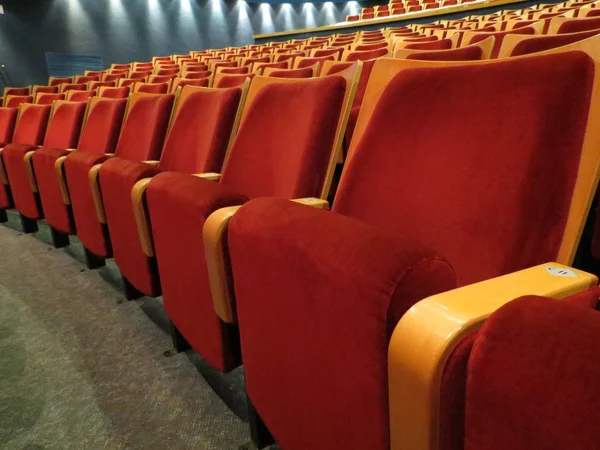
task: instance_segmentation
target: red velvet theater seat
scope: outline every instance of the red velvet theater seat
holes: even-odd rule
[[[18,114],[18,108],[4,108],[0,108],[0,149],[12,141]],[[12,199],[10,195],[8,186],[5,183],[5,179],[4,168],[0,159],[0,223],[6,222],[7,220],[5,209],[12,205]]]
[[[216,74],[214,81],[214,87],[219,88],[228,88],[241,86],[245,83],[247,79],[251,79],[257,74],[251,73],[247,74],[236,75],[220,74]]]
[[[37,184],[34,174],[31,159],[37,150],[36,146],[19,144],[10,144],[3,149],[2,155],[16,208],[21,215],[22,219],[29,223],[31,227],[35,228],[34,221],[43,218],[43,211],[41,207]],[[52,106],[47,129],[43,143],[44,147],[72,148],[77,145],[86,108],[86,102],[78,102],[56,101]]]
[[[121,99],[126,98],[130,95],[131,88],[127,86],[123,87],[100,87],[98,91],[98,96],[104,98]]]
[[[106,220],[103,216],[103,210],[95,176],[101,164],[108,159],[110,155],[88,152],[75,152],[68,156],[65,162],[65,173],[78,237],[86,250],[90,255],[89,261],[112,256],[112,250],[106,228]],[[114,154],[123,159],[136,161],[155,160],[159,159],[174,99],[173,94],[153,94],[135,93],[130,96],[125,118]],[[91,182],[96,186],[96,192],[92,191]]]
[[[227,240],[233,276],[235,304],[230,306],[239,324],[247,390],[250,400],[281,447],[287,450],[306,449],[384,450],[419,447],[402,446],[402,436],[391,442],[389,419],[393,418],[388,387],[388,343],[396,324],[415,303],[431,295],[499,276],[548,261],[571,262],[597,185],[600,151],[595,141],[600,133],[589,113],[599,107],[597,63],[581,51],[493,62],[448,63],[439,67],[427,62],[381,59],[375,63],[355,131],[349,157],[331,213],[278,199],[255,199],[244,205],[231,221]],[[408,416],[422,405],[403,404]],[[413,347],[406,341],[396,343],[423,352],[427,344]]]
[[[568,33],[555,35],[533,36],[525,36],[513,35],[505,37],[499,52],[499,58],[525,55],[544,51],[574,43],[600,34],[600,30],[593,30],[574,33]]]
[[[61,92],[65,92],[65,93],[72,90],[84,91],[88,90],[88,86],[87,83],[66,83],[61,85]]]
[[[570,449],[596,450],[600,441],[600,411],[597,407],[600,397],[598,378],[600,374],[600,313],[594,309],[570,305],[568,301],[558,301],[541,297],[522,297],[502,307],[489,318],[475,339],[467,367],[464,450],[510,449],[519,450],[539,449],[556,450]]]
[[[0,176],[3,187],[0,191],[0,208],[5,209],[11,205],[11,200],[9,182],[12,182],[7,174],[8,170],[5,157],[5,152],[7,148],[12,147],[16,153],[23,150],[27,151],[38,146],[43,142],[51,109],[50,105],[21,104],[18,109],[17,122],[12,139],[12,143],[5,146],[0,150],[1,163],[0,166]],[[13,161],[16,168],[15,172],[25,168],[22,152],[21,155],[21,160]],[[25,218],[23,224],[24,231],[29,232],[35,231],[35,227],[30,224]]]
[[[236,329],[225,325],[213,312],[202,239],[191,238],[199,234],[207,217],[216,210],[226,206],[242,204],[250,198],[273,196],[286,198],[319,197],[327,190],[334,163],[333,148],[339,148],[339,137],[344,128],[338,126],[342,105],[346,100],[347,81],[343,75],[311,79],[279,79],[264,77],[255,77],[252,82],[241,125],[222,173],[219,183],[183,174],[165,173],[157,175],[148,186],[147,201],[163,293],[163,303],[166,311],[174,325],[174,343],[178,350],[184,349],[180,335],[214,367],[221,371],[229,371],[240,364],[239,345],[236,336]],[[351,71],[353,81],[359,65],[355,65]]]
[[[34,97],[31,95],[10,95],[4,98],[4,107],[13,108],[17,107],[21,104],[28,103],[33,103]]]
[[[557,17],[552,20],[548,32],[549,34],[553,34],[574,33],[591,30],[600,30],[600,17],[584,18],[571,18]]]
[[[35,94],[34,104],[43,105],[52,105],[54,101],[61,100],[65,100],[66,95],[63,93],[42,93],[44,92]],[[72,92],[77,92],[76,90]]]
[[[169,92],[170,82],[162,82],[160,83],[137,83],[134,85],[133,92],[147,93],[154,94],[165,94]]]
[[[183,88],[183,87],[188,85],[193,86],[204,87],[208,87],[209,83],[209,78],[197,79],[175,78],[172,83],[171,89],[171,93],[175,93],[179,87]]]
[[[61,86],[62,84],[73,83],[73,77],[49,77],[49,81],[48,85],[51,86]]]
[[[452,48],[453,44],[452,39],[438,39],[440,40],[428,41],[412,42],[407,40],[403,48],[407,49],[428,50],[448,50]]]
[[[86,102],[97,94],[97,90],[91,90],[81,91],[74,90],[66,92],[66,100],[74,102]]]
[[[476,43],[481,41],[492,35],[495,39],[494,47],[492,51],[491,58],[497,58],[504,37],[511,34],[526,34],[531,35],[536,34],[536,29],[533,27],[524,27],[507,31],[493,32],[470,31],[465,32],[462,39],[462,45],[467,45]]]
[[[220,172],[232,133],[243,89],[238,87],[227,89],[211,89],[188,86],[183,89],[176,105],[173,119],[160,160],[152,164],[114,157],[103,164],[99,175],[104,207],[115,260],[121,271],[128,287],[133,286],[126,293],[131,300],[137,292],[153,296],[160,295],[160,283],[156,274],[156,262],[151,252],[141,246],[132,205],[132,191],[137,182],[143,179],[146,184],[154,175],[163,172],[173,172],[187,174]]]
[[[345,62],[364,61],[378,58],[386,56],[390,53],[388,48],[382,48],[374,50],[366,51],[354,51],[350,52],[345,56],[344,60]]]
[[[265,76],[279,78],[310,78],[315,76],[315,70],[317,67],[316,63],[313,67],[309,67],[292,69],[266,69],[263,74]]]
[[[480,46],[474,45],[464,47],[455,49],[435,51],[428,51],[411,53],[405,56],[406,59],[437,61],[471,61],[483,59],[484,53],[483,49]]]
[[[42,147],[33,154],[33,164],[42,206],[45,218],[55,235],[63,234],[67,235],[75,234],[75,227],[72,214],[71,201],[64,175],[64,165],[67,155],[73,154],[73,149],[54,147]],[[124,115],[126,104],[126,99],[112,99],[96,97],[91,99],[87,108],[86,117],[78,144],[76,153],[101,157],[106,153],[112,153],[116,146]]]
[[[37,85],[33,86],[33,94],[42,93],[58,93],[59,91],[59,86],[44,86]]]

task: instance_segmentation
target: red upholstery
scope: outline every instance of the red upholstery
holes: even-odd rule
[[[33,93],[35,94],[38,93],[58,93],[59,91],[59,86],[36,86]]]
[[[316,76],[318,76],[321,74],[324,62],[330,60],[335,60],[335,58],[332,54],[328,56],[305,58],[299,61],[296,66],[298,68],[303,68],[312,66],[319,62],[319,67]]]
[[[44,138],[51,109],[50,105],[29,105],[21,107],[21,114],[17,124],[13,138],[13,143],[5,146],[2,152],[2,157],[16,207],[23,214],[30,218],[37,218],[39,213],[35,199],[31,202],[29,198],[33,196],[25,168],[24,155],[29,151],[34,149],[41,144]]]
[[[146,79],[149,75],[153,74],[151,70],[146,71],[146,70],[142,71],[134,71],[129,74],[129,79],[133,80],[137,80]]]
[[[80,83],[84,83],[95,82],[100,81],[100,76],[98,75],[86,75],[84,76],[77,76],[75,80],[75,83],[82,84]]]
[[[324,77],[290,83],[279,83],[265,86],[250,105],[234,143],[219,184],[184,175],[164,173],[157,176],[148,187],[147,195],[165,308],[171,319],[192,346],[212,365],[222,371],[228,371],[240,363],[232,346],[226,342],[222,325],[214,313],[205,265],[202,239],[190,239],[191,231],[202,227],[203,220],[217,207],[217,203],[241,204],[248,198],[267,196],[290,198],[320,195],[332,147],[345,89],[345,81],[340,77]]]
[[[404,42],[412,43],[416,43],[433,42],[439,40],[438,36],[433,35],[435,36],[419,36],[406,38]]]
[[[168,83],[178,76],[176,75],[151,75],[148,80],[148,83],[153,84],[164,83]],[[158,92],[161,93],[163,92]]]
[[[389,45],[387,41],[383,41],[385,42],[381,42],[369,44],[360,44],[353,48],[354,51],[362,51],[375,50],[383,48],[387,48]]]
[[[285,69],[289,68],[289,62],[287,61],[281,61],[283,62],[269,63],[263,63],[255,64],[254,68],[254,72],[258,72],[261,68],[264,72],[264,69],[268,68],[272,68]],[[244,67],[248,67],[250,66],[246,66]]]
[[[587,55],[574,52],[473,66],[414,68],[398,73],[385,88],[362,139],[349,160],[331,213],[271,199],[252,200],[233,217],[228,236],[248,393],[260,415],[283,449],[389,449],[387,406],[387,332],[420,295],[430,295],[422,288],[441,289],[452,285],[452,272],[425,271],[432,281],[417,277],[411,285],[398,289],[390,270],[422,269],[421,244],[436,250],[427,255],[444,255],[452,265],[458,285],[469,284],[556,258],[572,196],[587,118],[594,67]],[[389,265],[372,271],[381,256],[395,248],[399,252]],[[406,254],[412,263],[399,259]],[[385,244],[377,236],[389,237]]]
[[[254,63],[266,63],[270,62],[270,58],[269,56],[265,56],[263,57],[249,58],[245,59],[242,63],[242,66],[250,65]]]
[[[69,101],[78,102],[85,102],[97,94],[96,90],[88,90],[86,91],[70,91],[67,96]]]
[[[247,78],[252,78],[257,74],[253,73],[248,74],[234,75],[226,75],[220,78],[215,87],[218,88],[228,88],[235,87],[243,85]]]
[[[174,68],[168,68],[164,67],[159,69],[156,71],[156,75],[162,76],[165,75],[178,75],[180,71],[179,67],[175,66]]]
[[[573,307],[563,302],[537,297],[525,297],[516,300],[501,308],[486,321],[473,347],[468,368],[465,438],[465,450],[482,450],[502,448],[521,450],[536,448],[551,450],[575,449],[588,450],[596,449],[600,440],[598,409],[600,394],[598,389],[600,340],[600,314],[592,310]]]
[[[593,36],[599,33],[600,30],[593,30],[574,33],[562,34],[556,35],[534,36],[518,43],[514,48],[510,56],[519,56],[543,51],[573,43]]]
[[[455,49],[435,51],[427,51],[411,54],[406,56],[406,59],[440,61],[462,61],[479,60],[483,59],[483,51],[481,47],[473,45]]]
[[[313,68],[308,68],[286,69],[280,70],[276,70],[268,74],[269,77],[290,78],[311,78],[313,75]]]
[[[112,88],[110,87],[103,89],[101,89],[99,93],[99,97],[105,98],[116,99],[120,99],[127,98],[130,93],[130,87],[127,86],[123,87],[116,87]]]
[[[76,90],[83,91],[87,90],[87,84],[85,83],[74,83],[72,84],[62,84],[61,87],[61,92],[65,92],[73,90]]]
[[[27,96],[31,94],[30,89],[29,87],[26,87],[22,88],[5,88],[4,92],[4,96],[14,95],[21,96]]]
[[[405,49],[432,50],[447,50],[452,48],[453,43],[451,39],[437,39],[439,40],[427,41],[423,41],[411,43],[404,46]]]
[[[212,72],[208,71],[205,71],[201,72],[192,72],[186,73],[185,78],[188,79],[200,79],[207,78],[211,76]]]
[[[485,39],[490,36],[495,37],[494,46],[492,50],[491,58],[497,58],[502,42],[505,36],[509,34],[535,34],[535,29],[531,27],[523,27],[521,28],[515,29],[507,31],[493,32],[478,32],[482,30],[478,30],[477,29],[478,33],[472,36],[469,42],[464,42],[465,45],[472,44],[479,42]]]
[[[136,87],[136,92],[144,93],[159,94],[166,94],[169,90],[169,83],[165,82],[166,83],[139,83]]]
[[[248,65],[243,67],[225,67],[219,71],[219,73],[226,74],[245,74],[249,73],[249,69]]]
[[[156,296],[160,294],[159,281],[155,279],[152,266],[142,251],[131,204],[131,192],[136,182],[143,178],[150,177],[161,171],[169,171],[189,174],[193,173],[220,172],[241,96],[241,89],[235,88],[218,90],[200,90],[188,87],[182,94],[186,95],[178,110],[176,117],[165,143],[163,151],[158,167],[152,167],[142,162],[114,158],[104,163],[100,171],[100,179],[109,232],[112,242],[114,258],[122,273],[138,290],[148,295]]]
[[[208,78],[198,79],[174,78],[171,88],[171,93],[175,93],[178,87],[184,88],[183,87],[188,85],[204,87],[208,87],[209,80]]]
[[[377,58],[381,57],[386,56],[389,52],[388,48],[384,48],[380,49],[368,51],[351,52],[346,56],[345,61],[350,62],[358,61],[359,60],[363,61]]]
[[[5,108],[6,107],[11,108],[18,107],[20,104],[25,103],[33,103],[34,98],[30,95],[12,95],[6,98]]]
[[[44,147],[37,150],[33,156],[34,168],[45,218],[52,227],[61,232],[74,235],[75,230],[71,212],[63,200],[58,183],[55,168],[55,163],[58,158],[69,154],[66,150],[58,148]],[[126,100],[107,100],[95,101],[90,110],[77,147],[79,152],[95,153],[100,155],[113,152],[116,145],[126,105]]]
[[[126,72],[122,72],[124,73],[114,73],[106,74],[104,77],[104,81],[108,81],[107,82],[111,81],[115,81],[126,77]]]
[[[10,143],[12,139],[15,127],[18,112],[18,108],[10,108],[2,107],[0,110],[0,143]]]
[[[54,78],[50,80],[49,85],[51,86],[55,86],[64,84],[69,83],[73,83],[73,77],[65,77],[61,78]]]
[[[600,17],[593,17],[591,18],[576,18],[566,21],[562,23],[557,31],[557,34],[569,33],[573,33],[591,30],[600,30]]]
[[[86,108],[86,103],[61,102],[56,104],[44,139],[44,147],[74,148],[77,144]],[[6,148],[2,156],[11,168],[7,170],[11,184],[12,192],[15,205],[19,212],[28,217],[34,219],[44,217],[37,198],[29,185],[26,167],[22,160],[30,146],[22,146],[18,148]],[[33,164],[35,165],[35,158]]]
[[[140,161],[149,160],[157,160],[160,156],[174,98],[172,94],[155,95],[143,94],[135,94],[132,100],[115,150],[115,155],[123,159]],[[85,153],[80,155],[76,153],[68,157],[65,164],[68,185],[72,203],[74,217],[78,236],[84,246],[97,256],[106,257],[111,256],[111,248],[103,225],[99,222],[93,204],[82,204],[92,198],[88,180],[88,173],[92,166],[105,160],[107,156]]]
[[[65,100],[65,94],[63,93],[41,93],[41,94],[37,96],[36,101],[35,103],[41,105],[51,105],[54,101],[59,100]]]
[[[447,262],[413,240],[403,239],[353,219],[280,200],[259,199],[249,203],[234,216],[229,229],[229,243],[234,276],[248,394],[280,446],[287,449],[385,449],[389,440],[387,409],[387,345],[390,334],[399,318],[416,301],[455,286],[454,274]],[[260,270],[256,265],[256,251],[260,247]],[[259,287],[259,283],[266,283],[267,291]]]

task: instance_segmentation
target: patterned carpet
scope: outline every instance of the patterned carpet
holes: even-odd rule
[[[34,236],[21,234],[16,214],[10,214],[9,222],[0,228],[0,450],[132,449],[175,449],[220,450],[236,449],[250,440],[247,422],[243,376],[240,368],[226,375],[214,371],[196,354],[188,352],[166,358],[163,353],[171,348],[166,319],[159,299],[144,298],[133,302],[124,301],[118,270],[111,261],[107,267],[94,271],[84,269],[81,245],[75,241],[70,247],[56,250],[51,245],[47,228],[42,226]]]

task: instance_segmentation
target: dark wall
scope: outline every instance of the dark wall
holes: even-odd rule
[[[253,42],[252,35],[271,32],[328,25],[344,20],[347,15],[356,13],[361,7],[357,2],[284,5],[248,4],[243,1],[203,0],[0,0],[6,12],[0,16],[0,64],[4,65],[3,73],[16,85],[45,84],[48,76],[44,52],[70,53],[102,56],[106,67],[112,63],[149,60],[152,56],[186,53],[192,50],[246,45]]]

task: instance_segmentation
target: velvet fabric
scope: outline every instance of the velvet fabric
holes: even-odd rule
[[[140,96],[130,106],[129,112],[122,127],[114,155],[126,160],[135,160],[139,161],[159,159],[168,125],[174,98],[172,94]],[[74,218],[78,236],[84,246],[98,256],[105,257],[112,255],[112,249],[104,226],[99,222],[94,205],[88,179],[89,170],[96,164],[103,162],[108,158],[100,153],[76,152],[68,156],[65,165]]]
[[[13,95],[9,97],[7,97],[5,107],[10,108],[15,108],[24,103],[33,103],[34,98],[30,95]]]
[[[455,49],[435,51],[426,51],[417,53],[413,53],[406,56],[406,59],[438,61],[462,61],[481,60],[483,57],[483,50],[479,47],[473,45]]]
[[[483,450],[500,449],[523,450],[537,449],[552,450],[576,449],[581,450],[596,450],[600,441],[600,418],[597,412],[600,395],[598,388],[600,343],[600,315],[597,311],[572,306],[564,302],[531,296],[518,299],[497,310],[486,322],[478,335],[469,360],[466,403],[465,450]]]
[[[576,18],[566,21],[562,23],[557,31],[557,34],[570,33],[574,33],[591,30],[600,30],[600,17],[593,17],[591,18]]]
[[[34,94],[41,93],[58,93],[59,91],[59,86],[36,86],[33,92]]]
[[[461,285],[484,280],[554,259],[561,243],[579,163],[579,158],[588,116],[593,69],[587,56],[578,51],[560,54],[512,60],[494,64],[406,70],[395,77],[387,86],[369,123],[380,125],[367,128],[341,181],[333,210],[426,242],[450,260],[457,271]],[[405,108],[397,109],[397,98],[402,98]],[[422,179],[436,180],[434,184],[423,186]],[[464,128],[464,123],[478,123],[482,126]],[[432,111],[445,120],[433,121]],[[485,107],[493,100],[494,108]],[[392,125],[402,123],[402,128]]]
[[[515,29],[507,31],[493,32],[480,32],[482,30],[475,30],[479,32],[478,33],[472,36],[469,42],[463,42],[464,45],[474,44],[483,40],[492,35],[495,39],[493,48],[490,56],[492,59],[497,57],[504,38],[504,36],[511,34],[527,34],[531,35],[535,34],[535,29],[531,27],[523,27],[521,28]]]
[[[215,87],[218,88],[230,88],[239,86],[243,85],[248,78],[252,79],[257,74],[253,73],[248,74],[234,75],[226,75],[219,79]]]
[[[67,97],[68,101],[77,102],[85,102],[96,95],[97,91],[95,90],[89,90],[85,91],[69,91],[67,95]]]
[[[100,171],[100,180],[109,233],[111,238],[114,258],[124,276],[140,291],[148,295],[155,296],[160,294],[160,284],[149,261],[142,250],[131,203],[131,192],[136,182],[144,178],[151,177],[162,171],[171,171],[189,174],[221,171],[222,165],[241,96],[241,88],[232,88],[216,91],[194,90],[188,87],[182,100],[167,138],[158,166],[154,167],[142,162],[114,158],[104,163]]]
[[[256,199],[246,204],[233,217],[228,234],[248,395],[280,446],[286,449],[389,449],[387,349],[391,333],[400,317],[416,302],[429,296],[455,287],[454,271],[444,259],[418,242],[347,217],[284,200]]]
[[[278,83],[264,86],[250,105],[233,145],[220,184],[174,173],[161,173],[154,178],[147,190],[148,207],[151,219],[157,260],[163,291],[163,303],[170,318],[192,346],[213,366],[223,371],[232,369],[239,361],[225,333],[225,328],[214,313],[205,265],[203,242],[198,233],[202,228],[205,218],[218,207],[244,203],[249,197],[272,196],[288,198],[313,197],[320,195],[333,144],[334,137],[346,86],[344,78],[334,76],[287,83]]]
[[[367,60],[374,59],[385,56],[389,53],[389,48],[383,48],[381,49],[366,51],[355,51],[351,52],[345,57],[345,61],[350,62],[358,61],[359,60],[363,61]]]
[[[139,83],[136,87],[135,91],[141,93],[162,94],[166,94],[169,89],[169,82],[164,82],[162,83]]]
[[[311,78],[313,75],[313,70],[310,68],[299,68],[295,69],[290,69],[276,70],[268,74],[269,77],[290,78]]]
[[[83,91],[87,90],[87,84],[85,83],[69,83],[61,85],[61,92],[67,92],[73,90]]]
[[[126,86],[124,87],[118,87],[101,89],[99,93],[99,97],[105,98],[116,99],[125,99],[129,96],[130,92],[130,88]]]
[[[514,48],[510,56],[519,56],[543,51],[570,44],[594,36],[598,34],[598,30],[593,30],[591,31],[585,31],[574,33],[552,35],[540,36],[535,36],[520,42]]]
[[[55,86],[69,83],[73,83],[73,77],[69,77],[57,78],[56,77],[49,80],[49,85],[51,86]]]
[[[52,105],[53,102],[59,100],[65,100],[66,95],[63,93],[54,94],[50,93],[42,93],[38,95],[37,94],[36,103],[36,104],[43,105]]]
[[[7,173],[10,183],[15,206],[20,213],[32,219],[38,219],[43,217],[43,212],[40,208],[38,197],[33,191],[30,184],[27,170],[23,158],[27,152],[36,148],[29,145],[22,145],[16,144],[5,148],[2,155],[6,166]],[[86,107],[86,103],[61,103],[55,105],[52,117],[45,133],[44,145],[48,147],[72,148],[77,145]],[[40,126],[46,127],[47,118],[40,120]]]
[[[204,87],[208,87],[209,80],[208,78],[200,79],[175,78],[172,83],[171,89],[171,93],[175,93],[179,87],[183,88],[183,87],[188,85]]]
[[[0,143],[6,144],[11,142],[15,129],[17,118],[18,112],[18,108],[12,108],[2,107],[0,110]]]
[[[404,46],[405,49],[424,50],[447,50],[452,48],[453,43],[451,39],[439,39],[437,40],[427,41],[423,41],[411,43]]]

